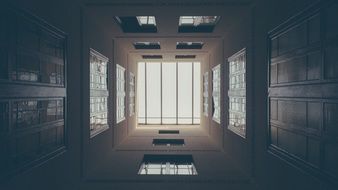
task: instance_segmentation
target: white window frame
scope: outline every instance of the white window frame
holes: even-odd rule
[[[90,92],[90,106],[89,104],[90,110],[90,137],[93,137],[109,128],[108,121],[108,99],[109,95],[108,86],[108,65],[109,59],[100,53],[95,50],[90,48],[90,59],[89,63],[90,71],[89,70],[90,76],[89,86]]]
[[[135,76],[131,71],[129,74],[129,116],[133,116],[135,113]]]
[[[229,88],[228,92],[229,102],[229,114],[228,129],[241,137],[246,138],[246,50],[245,48],[228,58],[229,68]]]
[[[117,64],[116,65],[116,122],[117,124],[125,120],[125,94],[126,96],[125,89],[125,68]]]
[[[216,122],[220,124],[221,113],[220,112],[220,107],[221,101],[220,103],[221,95],[221,89],[220,91],[221,83],[221,68],[220,64],[219,64],[212,69],[213,75],[212,74],[213,80],[212,79],[213,84],[212,86],[213,90],[212,94],[213,100],[213,115],[212,119]]]
[[[208,117],[208,104],[209,98],[208,99],[209,94],[208,96],[209,83],[208,80],[209,82],[209,75],[208,71],[203,74],[203,112],[204,116]]]

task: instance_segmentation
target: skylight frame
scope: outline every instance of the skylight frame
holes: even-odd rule
[[[194,42],[186,41],[178,41],[180,42],[176,42],[176,49],[202,49],[204,45],[204,42],[198,41]]]
[[[179,19],[179,26],[192,26],[196,27],[201,26],[215,26],[220,18],[220,16],[180,16]],[[207,22],[206,22],[207,19],[211,19],[213,21]],[[183,22],[183,19],[186,20],[185,22]],[[207,18],[209,17],[214,17],[212,18]],[[186,21],[188,20],[190,21]]]
[[[155,16],[136,16],[136,20],[137,19],[140,26],[145,25],[151,25],[156,26],[156,20]]]

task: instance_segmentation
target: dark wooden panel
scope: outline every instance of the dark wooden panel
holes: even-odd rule
[[[325,103],[324,106],[324,131],[329,135],[334,137],[338,137],[338,103]]]
[[[0,7],[0,84],[0,125],[0,179],[13,175],[47,160],[57,155],[66,149],[66,90],[65,86],[66,62],[66,34],[42,20],[26,12],[13,9],[9,7]]]
[[[320,41],[320,24],[321,26],[320,19],[320,14],[317,14],[311,18],[308,22],[308,43],[315,43]]]
[[[279,40],[278,49],[279,54],[282,54],[291,50],[305,46],[307,41],[306,30],[306,23],[301,23],[301,24],[291,29],[287,32],[279,36]]]
[[[328,144],[325,144],[324,164],[324,167],[326,171],[336,176],[338,175],[338,161],[337,163],[338,157],[338,149],[336,144],[330,143],[326,143]]]
[[[310,128],[317,130],[321,130],[322,116],[322,106],[321,102],[308,102],[307,105],[307,123],[308,123],[307,127]]]
[[[320,141],[315,139],[309,138],[308,137],[307,152],[307,157],[308,162],[315,166],[319,168],[320,164]]]
[[[317,52],[310,53],[307,58],[307,80],[316,80],[320,79],[321,75],[321,69],[322,61],[321,52],[319,51],[315,51]]]
[[[269,81],[269,111],[268,115],[269,119],[269,151],[291,164],[303,169],[327,183],[328,181],[332,184],[338,185],[338,102],[338,25],[337,21],[338,15],[338,1],[322,1],[317,3],[293,17],[274,29],[269,34]]]
[[[332,78],[338,78],[338,47],[336,46],[330,46],[325,49],[325,66],[324,64],[325,72],[325,78],[331,79]]]
[[[289,82],[302,81],[306,80],[306,70],[307,72],[306,65],[306,57],[304,56],[300,57],[299,57],[280,63],[278,63],[278,72],[277,70],[278,83],[284,83]]]
[[[325,11],[325,31],[326,31],[325,35],[327,39],[333,38],[338,36],[338,24],[337,20],[338,16],[338,4],[336,3],[332,5],[327,7],[327,8]]]
[[[280,101],[282,100],[278,101],[278,121],[291,125],[296,125],[301,127],[306,126],[306,102],[292,101]]]
[[[305,160],[306,154],[306,137],[290,132],[280,129],[278,131],[278,147],[279,147],[296,156],[300,158]]]

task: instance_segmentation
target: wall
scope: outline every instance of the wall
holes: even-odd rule
[[[55,158],[37,167],[24,172],[0,185],[0,189],[8,190],[23,189],[76,189],[77,184],[80,179],[81,164],[80,160],[81,142],[81,136],[80,113],[78,108],[81,107],[81,101],[77,94],[81,90],[80,75],[81,53],[80,39],[81,41],[80,20],[80,5],[79,1],[50,1],[36,0],[28,1],[14,0],[16,1],[9,1],[17,7],[25,9],[44,19],[49,23],[55,26],[68,34],[68,42],[67,46],[68,52],[68,73],[73,73],[68,76],[68,90],[67,92],[68,100],[67,104],[69,113],[72,113],[67,122],[67,131],[68,135],[67,142],[67,151],[63,154],[59,155]],[[4,4],[3,0],[0,4]]]
[[[261,186],[262,189],[327,189],[324,186],[325,182],[321,182],[318,178],[315,178],[289,164],[275,156],[267,152],[267,125],[268,127],[267,118],[267,75],[268,61],[267,63],[268,54],[267,49],[268,49],[266,41],[268,32],[280,24],[291,16],[306,8],[312,1],[288,1],[257,1],[254,7],[254,89],[254,107],[253,111],[254,125],[254,177]],[[297,146],[295,143],[293,146]]]

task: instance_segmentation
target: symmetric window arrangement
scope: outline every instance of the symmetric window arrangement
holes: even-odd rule
[[[228,128],[232,131],[241,136],[245,138],[246,132],[246,53],[245,48],[229,58],[228,60],[229,64],[229,89],[228,93],[229,99],[229,124]]]
[[[126,96],[125,89],[125,68],[117,64],[116,65],[116,123],[119,123],[125,119],[125,94]]]
[[[91,137],[99,133],[108,128],[108,94],[109,96],[107,85],[107,79],[108,59],[104,56],[96,51],[90,48],[90,131]]]
[[[212,84],[213,89],[212,93],[213,99],[213,120],[219,123],[220,123],[220,86],[221,78],[220,73],[221,75],[220,65],[216,65],[212,70],[213,74],[213,81],[212,79],[213,85]]]
[[[129,75],[129,116],[133,116],[135,113],[135,78],[134,74],[130,72]]]
[[[191,155],[144,155],[143,161],[141,165],[140,169],[138,173],[140,175],[198,175],[197,171],[194,165],[193,159]]]
[[[205,72],[203,76],[203,112],[206,117],[208,116],[208,95],[209,97],[208,92],[208,84],[209,86],[208,79],[209,75],[208,72]]]
[[[138,114],[138,123],[145,124],[200,124],[200,62],[138,62],[138,101],[139,105]]]

